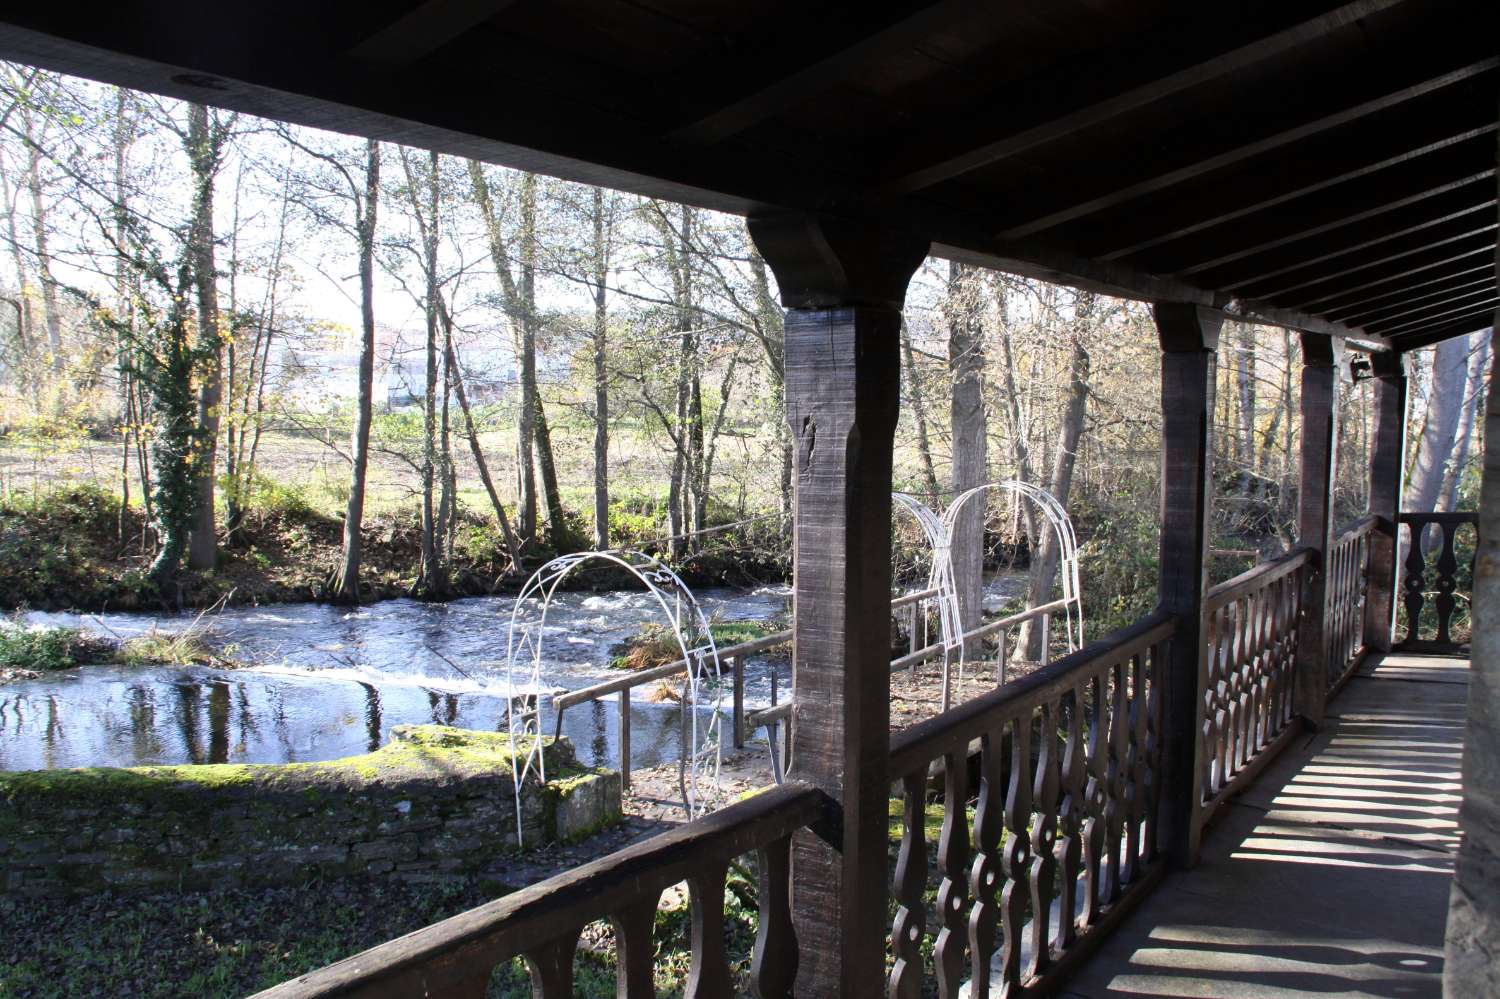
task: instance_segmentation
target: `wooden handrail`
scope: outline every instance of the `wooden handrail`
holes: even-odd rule
[[[1235,601],[1305,566],[1314,564],[1318,558],[1316,550],[1301,547],[1279,558],[1261,564],[1210,589],[1206,595],[1204,604],[1205,614]]]
[[[1019,715],[1075,685],[1078,676],[1100,661],[1145,648],[1167,639],[1177,630],[1176,616],[1158,611],[1137,622],[1021,678],[957,706],[944,713],[911,726],[892,735],[889,772],[898,776],[970,743],[995,725],[997,719]]]
[[[1398,522],[1404,524],[1435,524],[1446,525],[1478,523],[1478,511],[1429,512],[1403,511],[1398,516]]]
[[[747,852],[786,840],[799,829],[819,826],[831,816],[832,801],[823,791],[806,784],[788,782],[655,837],[265,991],[256,999],[313,999],[317,997],[377,997],[461,994],[503,961],[543,950],[552,941],[567,940],[589,922],[613,916],[649,900],[653,915],[656,900],[664,889],[707,872],[720,872],[731,861]],[[789,921],[776,931],[790,933],[789,912],[776,915]]]

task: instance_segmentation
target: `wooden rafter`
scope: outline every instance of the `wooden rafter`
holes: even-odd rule
[[[1330,304],[1320,313],[1338,321],[1347,321],[1353,316],[1403,304],[1418,295],[1448,291],[1457,286],[1477,280],[1495,277],[1495,269],[1492,262],[1477,257],[1464,260],[1459,266],[1445,267],[1409,280],[1397,281],[1375,293],[1352,295],[1339,302]]]
[[[1452,338],[1472,333],[1493,326],[1495,309],[1488,309],[1466,315],[1445,324],[1416,331],[1398,338],[1392,338],[1393,347],[1402,351],[1410,351],[1433,345]]]
[[[1451,286],[1441,286],[1436,289],[1407,297],[1398,302],[1393,301],[1382,306],[1375,306],[1350,314],[1348,318],[1350,324],[1362,326],[1366,324],[1382,322],[1417,313],[1434,305],[1454,303],[1463,300],[1475,299],[1493,290],[1496,286],[1496,280],[1490,273],[1470,280],[1461,279]]]
[[[349,55],[359,61],[393,68],[409,65],[428,55],[512,5],[516,0],[425,0],[407,14],[368,36],[350,50]]]
[[[1357,20],[1396,5],[1402,0],[1355,0],[1295,24],[1269,24],[1246,40],[1248,26],[1238,20],[1226,25],[1221,17],[1205,16],[1193,43],[1184,43],[1179,61],[1162,72],[1160,61],[1146,60],[1145,67],[1157,71],[1134,85],[1122,88],[1120,80],[1141,76],[1142,55],[1132,48],[1112,59],[1100,55],[1101,66],[1096,78],[1079,75],[1088,71],[1070,65],[1066,72],[1011,87],[1011,100],[998,103],[1006,110],[999,128],[964,150],[906,170],[883,185],[889,190],[904,193],[921,190],[1014,155],[1108,121],[1188,89],[1248,67],[1325,36]],[[971,124],[963,134],[972,140],[980,131]],[[1013,100],[1018,95],[1036,95],[1029,104]],[[1212,5],[1200,9],[1212,12]]]

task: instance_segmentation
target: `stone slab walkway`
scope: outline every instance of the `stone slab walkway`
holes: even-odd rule
[[[1200,864],[1191,871],[1169,876],[1068,984],[1061,994],[1074,997],[1165,996],[1220,997],[1362,996],[1439,997],[1449,885],[1458,836],[1457,816],[1468,663],[1461,659],[1391,655],[1369,662],[1331,704],[1327,726],[1289,747],[1207,833]]]

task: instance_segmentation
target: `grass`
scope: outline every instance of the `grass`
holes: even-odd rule
[[[23,670],[41,672],[63,671],[93,662],[107,661],[114,653],[114,643],[85,633],[76,628],[53,628],[28,626],[17,619],[0,621],[0,670]]]
[[[237,997],[275,984],[492,900],[496,895],[471,879],[421,885],[383,879],[350,880],[253,891],[231,889],[132,896],[109,892],[71,901],[0,897],[0,921],[8,929],[0,938],[0,997],[47,999],[92,996],[172,997],[189,994],[210,999]],[[690,917],[686,899],[675,896],[656,916],[656,984],[658,995],[683,995],[689,968],[688,936]],[[737,864],[730,869],[726,899],[726,937],[733,971],[745,988],[756,908],[755,881],[751,870]],[[575,996],[607,998],[615,996],[615,960],[610,932],[597,924],[589,925],[575,958]],[[496,967],[486,994],[491,999],[528,999],[533,994],[521,959]]]
[[[612,648],[611,668],[633,671],[645,670],[681,659],[681,650],[675,633],[664,625],[649,623],[636,635]],[[783,630],[771,622],[760,620],[714,620],[709,623],[709,629],[717,649],[754,641]]]

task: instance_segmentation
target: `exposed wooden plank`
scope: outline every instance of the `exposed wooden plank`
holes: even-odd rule
[[[1217,344],[1223,316],[1214,310],[1178,303],[1157,302],[1153,307],[1161,348],[1162,468],[1158,608],[1180,619],[1162,664],[1164,768],[1158,841],[1174,865],[1191,865],[1197,852],[1195,815],[1201,793],[1197,780],[1203,749],[1198,735],[1199,679],[1206,648],[1203,638],[1203,618],[1212,497],[1211,463]]]
[[[1229,290],[1248,297],[1279,300],[1348,275],[1357,275],[1390,263],[1458,244],[1484,233],[1492,232],[1497,225],[1494,211],[1486,207],[1458,215],[1430,226],[1414,229],[1406,234],[1375,242],[1369,246],[1330,256],[1294,269],[1290,268],[1273,277],[1232,286]]]
[[[1458,300],[1440,303],[1403,317],[1398,317],[1378,323],[1369,324],[1370,330],[1382,336],[1399,337],[1417,327],[1427,328],[1445,321],[1486,308],[1491,308],[1495,305],[1497,297],[1494,283],[1487,288]]]
[[[973,8],[973,0],[940,0],[921,9],[799,69],[773,79],[759,81],[740,98],[669,133],[670,140],[690,144],[707,144],[720,141],[764,120],[789,105],[827,88],[853,72],[889,54],[914,45],[951,21],[955,16]]]
[[[392,68],[409,65],[434,52],[459,36],[498,14],[513,4],[516,0],[425,0],[406,15],[368,36],[350,50],[349,55],[357,60]]]
[[[1379,337],[1373,337],[1361,328],[1331,321],[1324,317],[1294,310],[1278,308],[1271,304],[1254,300],[1231,300],[1225,307],[1226,312],[1233,318],[1261,324],[1284,327],[1289,329],[1331,337],[1372,340],[1378,345],[1381,341]]]
[[[1483,294],[1497,286],[1493,274],[1482,274],[1482,276],[1469,280],[1461,280],[1450,286],[1445,286],[1424,294],[1409,296],[1383,305],[1366,308],[1349,316],[1350,323],[1359,325],[1389,320],[1416,313],[1433,305],[1451,303]]]
[[[1488,260],[1476,259],[1463,261],[1456,265],[1436,269],[1413,278],[1398,281],[1373,293],[1354,295],[1325,307],[1319,312],[1343,323],[1356,313],[1365,313],[1373,309],[1403,304],[1414,296],[1449,290],[1477,280],[1487,280],[1495,277],[1495,268]]]
[[[1479,329],[1488,324],[1500,302],[1500,297],[1492,297],[1488,300],[1476,303],[1466,308],[1457,308],[1439,315],[1432,316],[1430,320],[1407,323],[1387,331],[1386,337],[1391,343],[1400,345],[1401,349],[1411,349],[1409,341],[1403,340],[1403,336],[1411,337],[1424,336],[1433,330],[1452,324],[1468,325],[1473,320],[1480,320]]]
[[[1152,248],[1212,227],[1234,223],[1314,194],[1322,196],[1340,185],[1369,176],[1379,195],[1361,208],[1465,179],[1494,166],[1491,135],[1499,126],[1485,108],[1468,101],[1427,105],[1409,105],[1413,116],[1399,128],[1373,121],[1363,122],[1317,149],[1305,148],[1302,156],[1283,160],[1273,169],[1250,164],[1153,197],[1055,229],[1048,237],[1080,254],[1124,261]],[[1418,187],[1406,187],[1407,172],[1391,168],[1467,143],[1489,148],[1489,158],[1477,163],[1468,147],[1438,161],[1452,168]],[[1285,211],[1277,211],[1286,229],[1298,225]],[[1213,240],[1222,246],[1229,241],[1216,235]]]
[[[1373,247],[1475,212],[1493,212],[1498,199],[1490,195],[1493,184],[1486,178],[1354,223],[1340,226],[1259,254],[1247,255],[1225,266],[1195,271],[1195,279],[1213,287],[1237,289],[1316,266],[1353,252]]]
[[[1447,57],[1436,62],[1444,70],[1432,73],[1433,58],[1418,66],[1393,60],[1389,70],[1412,83],[1403,85],[1380,74],[1344,71],[1311,86],[1299,79],[1292,86],[1306,97],[1265,111],[1266,105],[1257,103],[1252,109],[1259,114],[1236,114],[1232,108],[1210,120],[1180,130],[1164,138],[1163,149],[1144,162],[1156,171],[1131,183],[1121,183],[1121,174],[1130,175],[1131,162],[1101,164],[1093,194],[1075,178],[1067,177],[1064,203],[1038,213],[1037,205],[1060,200],[1044,188],[1028,198],[1026,206],[1033,214],[1025,221],[1007,225],[998,235],[1009,240],[1023,238],[1293,144],[1491,71],[1500,65],[1500,58],[1489,56],[1455,67],[1457,60],[1446,47],[1418,51]],[[1180,135],[1193,136],[1186,149],[1173,149],[1171,143]],[[1180,160],[1182,164],[1163,171],[1162,165]]]
[[[1134,47],[1126,47],[1127,63],[1101,56],[1096,68],[1071,66],[1051,77],[1019,83],[996,103],[1005,110],[1000,130],[966,150],[905,171],[888,182],[888,190],[905,193],[921,190],[1034,147],[1074,133],[1303,45],[1377,12],[1394,6],[1401,0],[1355,0],[1298,23],[1267,26],[1225,17],[1214,6],[1199,7],[1198,33],[1184,29],[1174,41],[1186,43],[1189,36],[1198,44],[1183,44],[1184,62],[1164,67],[1158,59],[1145,61]],[[963,134],[972,141],[977,131],[971,118]],[[1144,67],[1150,78],[1122,87],[1122,79],[1140,79]]]
[[[1461,266],[1481,255],[1494,253],[1494,228],[1486,230],[1420,253],[1405,256],[1397,260],[1362,270],[1356,274],[1312,285],[1278,302],[1286,307],[1321,312],[1329,304],[1372,289],[1384,288],[1394,281],[1427,274],[1438,268]]]
[[[1430,346],[1455,337],[1469,334],[1492,326],[1495,314],[1494,310],[1489,310],[1462,317],[1458,320],[1444,325],[1418,331],[1393,341],[1400,351],[1410,351]]]

